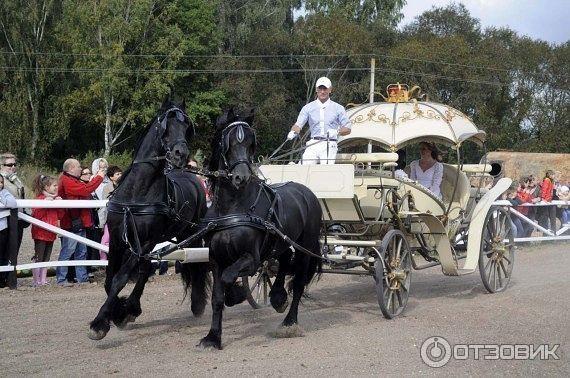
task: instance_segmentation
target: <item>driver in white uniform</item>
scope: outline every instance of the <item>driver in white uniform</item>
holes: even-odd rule
[[[320,77],[316,83],[316,89],[317,99],[305,105],[301,111],[287,138],[291,140],[298,136],[303,126],[308,122],[310,127],[311,139],[307,142],[305,151],[302,158],[302,164],[334,164],[337,151],[337,141],[339,135],[343,136],[351,133],[351,125],[344,107],[330,99],[330,94],[332,90],[332,82],[326,77]]]

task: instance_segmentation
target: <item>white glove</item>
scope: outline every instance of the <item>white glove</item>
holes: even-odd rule
[[[338,131],[333,129],[329,129],[331,130],[328,130],[328,135],[329,139],[337,139],[338,135]]]
[[[292,130],[288,133],[287,138],[287,140],[292,140],[297,137],[298,134],[296,133]]]

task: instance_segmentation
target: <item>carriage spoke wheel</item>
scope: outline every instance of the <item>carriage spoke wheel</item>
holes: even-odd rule
[[[505,210],[501,208],[492,208],[488,213],[485,220],[480,249],[479,264],[479,270],[485,288],[491,293],[499,292],[505,290],[511,278],[514,261],[514,232],[509,213]]]
[[[411,256],[411,252],[405,236],[400,230],[389,230],[383,239],[380,249],[380,258],[375,264],[375,284],[377,297],[380,308],[385,318],[390,319],[394,318],[402,313],[408,301],[411,282],[411,273],[412,267]]]
[[[258,309],[270,306],[269,293],[273,285],[278,269],[278,261],[273,259],[264,262],[255,275],[248,277],[249,276],[242,277],[242,284],[247,290],[247,301],[254,309]]]

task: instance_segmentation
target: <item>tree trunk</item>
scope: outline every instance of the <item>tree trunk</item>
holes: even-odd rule
[[[27,87],[28,97],[28,105],[31,112],[31,123],[32,131],[30,147],[30,156],[31,160],[34,160],[36,156],[36,151],[39,138],[39,132],[38,128],[39,124],[39,106],[38,101],[37,90],[36,88],[32,89],[29,84]]]
[[[112,115],[112,110],[114,99],[111,94],[109,101],[105,100],[105,136],[104,134],[105,146],[104,157],[107,158],[110,154],[111,150],[113,146],[112,121],[111,117]]]

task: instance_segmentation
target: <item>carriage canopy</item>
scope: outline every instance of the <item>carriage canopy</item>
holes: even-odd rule
[[[394,151],[409,144],[422,141],[430,141],[451,146],[456,146],[467,140],[471,140],[480,145],[485,141],[485,132],[481,130],[463,113],[449,106],[437,103],[411,100],[407,102],[381,102],[360,105],[346,111],[352,123],[352,133],[339,139],[339,147],[346,147],[362,145],[370,143],[381,146],[388,150]]]

